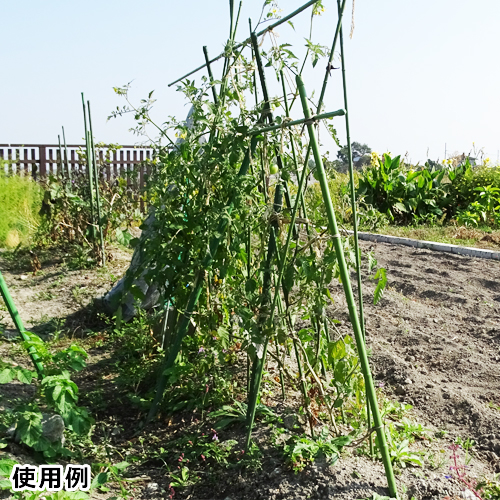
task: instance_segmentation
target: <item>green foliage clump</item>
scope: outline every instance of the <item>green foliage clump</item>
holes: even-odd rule
[[[357,192],[358,199],[362,199],[363,203],[374,207],[381,212],[386,214],[393,221],[399,223],[409,223],[415,218],[424,219],[430,217],[443,216],[443,211],[449,206],[449,198],[447,190],[443,181],[446,171],[423,168],[419,170],[408,169],[399,156],[391,158],[388,154],[384,154],[383,158],[376,157],[370,166],[366,167],[359,178],[359,186]]]
[[[2,216],[0,218],[0,246],[15,247],[20,243],[27,243],[37,228],[39,223],[39,218],[38,213],[42,197],[42,192],[38,184],[28,177],[23,177],[16,175],[7,175],[5,171],[6,166],[6,162],[0,159],[0,204]]]
[[[234,385],[230,371],[235,359],[234,347],[229,348],[227,334],[223,329],[213,331],[201,329],[184,339],[178,362],[167,373],[170,388],[164,399],[163,406],[167,414],[182,410],[198,410],[203,412],[207,406],[220,405],[230,400],[233,394]],[[141,311],[134,320],[113,329],[109,337],[109,342],[116,349],[113,358],[113,366],[119,376],[116,380],[118,387],[126,392],[131,402],[145,410],[149,407],[155,386],[155,380],[164,352],[163,345],[169,340],[160,333],[157,324],[163,324],[158,314],[149,315]]]
[[[80,171],[74,171],[71,180],[67,177],[50,175],[43,183],[43,198],[40,212],[42,219],[35,237],[38,246],[61,247],[79,257],[79,263],[88,266],[102,260],[101,249],[97,243],[97,214],[95,201],[93,208],[95,225],[92,225],[92,206],[87,174]],[[143,220],[140,206],[141,196],[135,187],[138,170],[127,172],[127,178],[118,177],[108,182],[104,173],[112,151],[116,151],[120,146],[108,145],[106,155],[97,154],[97,163],[101,210],[100,224],[103,229],[103,237],[108,240],[115,240],[121,244],[128,245],[132,237],[127,230],[132,224]],[[78,151],[81,161],[85,163],[87,155],[82,151]],[[97,153],[102,145],[97,143]]]
[[[482,166],[474,169],[467,160],[461,164],[447,169],[436,169],[435,165],[426,164],[423,168],[410,168],[404,164],[399,156],[392,158],[386,153],[382,158],[372,155],[372,163],[360,174],[357,195],[363,214],[363,207],[380,211],[397,224],[410,224],[429,223],[434,224],[438,221],[450,220],[455,217],[460,225],[476,227],[480,225],[495,227],[500,226],[500,169]]]
[[[335,462],[338,458],[343,447],[351,442],[352,438],[349,436],[330,437],[328,428],[324,427],[320,435],[314,438],[310,438],[304,435],[303,436],[293,435],[287,440],[283,448],[283,453],[287,462],[293,469],[296,473],[301,471],[309,464],[313,462],[319,457],[323,457],[329,462]]]
[[[44,366],[43,374],[1,361],[0,362],[0,384],[7,384],[16,379],[21,383],[34,385],[35,390],[33,395],[28,401],[24,400],[13,401],[14,405],[6,409],[0,417],[0,431],[6,431],[9,426],[15,425],[15,431],[21,442],[36,451],[41,453],[47,458],[53,458],[59,456],[72,456],[72,452],[67,448],[63,446],[63,442],[52,442],[43,436],[43,422],[44,413],[56,414],[60,415],[66,428],[72,435],[80,438],[89,435],[93,420],[84,408],[77,406],[78,398],[78,387],[71,379],[70,371],[79,371],[86,367],[85,360],[88,354],[79,346],[74,345],[53,354],[47,346],[37,335],[26,332],[30,339],[22,343],[23,348],[29,351],[35,351]]]

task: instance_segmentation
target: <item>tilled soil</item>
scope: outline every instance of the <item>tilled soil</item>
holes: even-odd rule
[[[411,419],[434,431],[442,431],[443,438],[424,443],[436,458],[434,463],[428,462],[425,468],[407,468],[398,471],[397,480],[402,497],[410,499],[477,498],[450,477],[449,446],[457,437],[476,440],[468,473],[470,477],[491,477],[500,467],[500,327],[498,319],[500,307],[500,263],[389,244],[362,242],[363,251],[373,251],[379,265],[387,270],[388,287],[379,305],[372,306],[374,282],[367,276],[364,286],[367,343],[371,353],[371,366],[376,383],[387,397],[414,405]],[[251,471],[227,469],[203,479],[196,485],[177,489],[174,498],[235,500],[272,499],[343,499],[348,500],[372,498],[374,494],[387,495],[387,485],[382,464],[348,450],[334,465],[317,462],[297,475],[283,465],[276,450],[268,445],[269,432],[262,426],[255,437],[263,452],[262,470]],[[54,285],[54,279],[37,280],[37,303],[48,299],[47,291],[54,295],[53,299],[43,301],[43,312],[50,317],[64,317],[60,302],[68,299],[69,282],[77,291],[95,278],[102,287],[102,279],[95,271],[66,275],[68,289],[64,283]],[[151,464],[130,469],[135,476],[149,478],[135,483],[133,498],[169,498],[169,476],[163,467]],[[35,284],[32,279],[20,281],[20,274],[5,272],[5,276],[19,310],[28,317],[27,322],[34,325],[41,311],[32,305],[33,293],[25,288]],[[331,290],[336,302],[327,313],[341,321],[340,331],[351,334],[342,288],[332,283]],[[129,447],[141,417],[133,408],[114,416],[127,422],[119,440]],[[149,435],[181,434],[184,420],[179,419],[170,430],[160,423],[146,429]],[[97,369],[103,356],[90,350],[89,375]],[[73,292],[67,313],[76,312],[78,293]],[[219,433],[220,438],[242,440],[244,434],[233,430],[230,437]],[[21,450],[12,446],[10,454],[22,458]],[[45,277],[55,272],[56,268],[45,269]],[[43,281],[47,281],[50,289],[44,290]]]
[[[500,473],[500,320],[500,263],[492,260],[469,258],[421,249],[379,243],[374,245],[362,245],[374,249],[379,265],[387,270],[389,289],[378,306],[371,306],[369,296],[365,300],[368,343],[373,350],[372,365],[374,376],[399,398],[412,404],[417,412],[428,422],[465,438],[473,438],[479,445],[485,459]]]

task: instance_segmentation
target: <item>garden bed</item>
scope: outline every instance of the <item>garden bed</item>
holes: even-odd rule
[[[401,421],[402,415],[426,429],[410,448],[424,459],[424,467],[396,467],[399,488],[409,499],[442,498],[448,495],[463,499],[463,486],[450,477],[450,445],[458,439],[464,445],[470,438],[476,443],[468,450],[471,458],[467,473],[468,477],[491,477],[500,470],[500,380],[497,373],[500,363],[500,263],[389,244],[361,242],[364,249],[373,251],[379,265],[387,269],[388,288],[379,306],[371,305],[374,283],[367,280],[365,292],[365,309],[368,347],[372,350],[371,366],[385,406],[397,400],[402,404],[387,418]],[[260,452],[246,468],[228,466],[234,451],[243,447],[244,427],[234,426],[216,432],[220,443],[232,442],[234,450],[209,467],[193,467],[184,481],[173,463],[162,464],[159,450],[175,440],[213,437],[213,420],[202,422],[200,415],[186,411],[158,419],[145,429],[139,429],[145,415],[113,386],[114,371],[111,348],[102,346],[100,334],[87,332],[80,341],[89,352],[88,368],[74,378],[80,387],[82,404],[87,406],[97,423],[93,439],[94,453],[105,451],[114,462],[126,459],[130,464],[126,476],[134,482],[125,481],[128,498],[169,498],[173,491],[168,487],[176,476],[175,498],[208,499],[279,499],[326,498],[360,499],[386,494],[386,481],[382,464],[358,453],[354,448],[347,448],[338,461],[332,464],[320,460],[296,474],[284,461],[275,432],[284,426],[276,422],[270,425],[259,423],[256,439]],[[28,326],[37,329],[70,318],[76,337],[81,337],[87,327],[97,330],[94,317],[78,314],[87,303],[71,290],[86,288],[87,299],[108,287],[126,267],[127,260],[124,254],[107,273],[94,270],[61,272],[61,263],[45,265],[40,276],[32,277],[18,268],[4,273],[14,299]],[[263,401],[286,423],[298,410],[297,394],[289,393],[289,398],[282,403],[278,386],[270,369],[263,383],[269,388]],[[351,334],[341,287],[332,282],[331,292],[335,302],[327,313],[341,320],[339,331]],[[28,460],[27,449],[11,443],[6,453],[22,462]],[[2,357],[11,356],[8,342],[3,342]],[[235,380],[243,384],[242,370],[236,369]],[[190,447],[186,440],[185,449],[178,448],[179,459]],[[14,358],[21,363],[23,355],[18,351]],[[414,409],[404,412],[405,405],[412,405]],[[460,450],[460,460],[466,458]]]

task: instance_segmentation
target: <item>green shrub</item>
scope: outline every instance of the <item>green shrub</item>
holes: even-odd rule
[[[357,194],[359,200],[385,214],[393,221],[399,223],[409,223],[415,218],[426,219],[430,216],[439,217],[443,215],[443,211],[449,207],[449,198],[446,184],[444,180],[447,171],[424,167],[418,170],[410,169],[401,161],[400,156],[391,158],[388,154],[384,154],[383,158],[376,158],[376,162],[365,168],[360,176]]]
[[[467,209],[468,206],[478,200],[479,190],[476,188],[483,188],[486,186],[490,186],[494,188],[500,188],[500,167],[493,167],[481,166],[473,168],[467,161],[460,172],[454,178],[452,171],[450,177],[451,182],[450,189],[450,194],[453,205],[457,211]]]
[[[30,177],[10,176],[6,175],[5,170],[5,162],[0,159],[0,204],[2,216],[0,218],[0,246],[15,247],[20,243],[27,243],[30,237],[36,230],[39,224],[39,217],[38,212],[41,205],[42,193],[40,187]]]

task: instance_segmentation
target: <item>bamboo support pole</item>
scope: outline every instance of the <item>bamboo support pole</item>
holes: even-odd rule
[[[0,292],[10,315],[15,325],[18,332],[23,340],[24,341],[30,341],[29,337],[27,334],[17,309],[13,301],[2,273],[0,271]],[[44,369],[40,359],[35,349],[32,347],[28,349],[28,353],[40,378],[43,378],[44,374]]]
[[[90,145],[91,149],[94,180],[95,186],[96,201],[97,209],[97,222],[99,234],[102,257],[101,263],[103,268],[106,264],[105,247],[103,233],[101,211],[100,196],[99,179],[97,163],[96,158],[94,141],[93,136],[91,114],[90,102],[87,100],[87,104],[89,123]]]
[[[322,193],[329,222],[329,228],[332,234],[337,260],[355,337],[362,371],[364,376],[368,399],[369,399],[382,458],[384,465],[390,493],[395,498],[398,494],[394,474],[381,416],[378,407],[376,394],[362,331],[351,286],[349,273],[346,263],[340,235],[338,229],[334,210],[315,132],[312,124],[307,124],[308,132],[315,161]],[[306,92],[301,77],[297,76],[296,80],[302,104],[304,115],[308,119],[311,115],[308,104]]]

